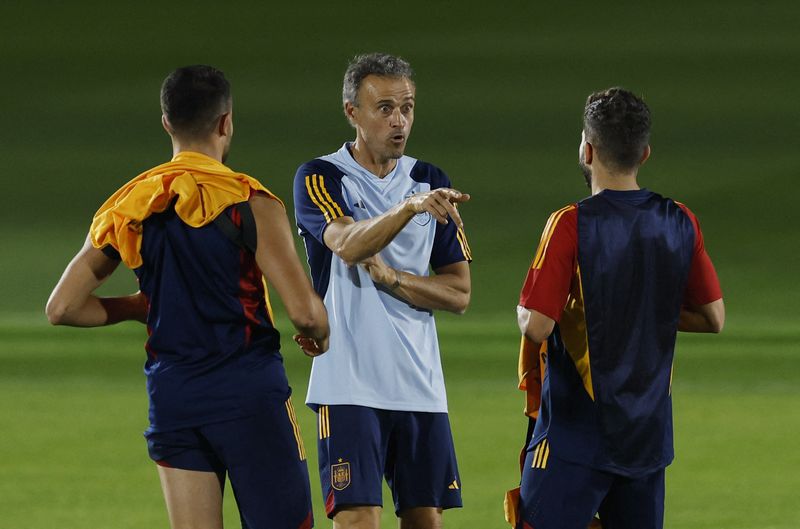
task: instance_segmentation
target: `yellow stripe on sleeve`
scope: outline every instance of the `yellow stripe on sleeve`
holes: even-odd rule
[[[566,212],[571,210],[575,207],[571,205],[563,208],[553,213],[550,217],[546,225],[535,257],[532,266],[532,268],[536,269],[541,267],[548,246],[551,238],[560,219]]]
[[[537,464],[539,453],[541,446],[541,444],[540,444],[536,446],[534,453],[532,467],[530,468],[537,468]]]
[[[472,256],[471,249],[467,241],[466,236],[464,232],[461,228],[457,228],[457,238],[462,250],[462,252],[467,260],[472,260]]]
[[[339,216],[336,211],[325,199],[320,190],[320,183],[323,178],[319,175],[315,174],[311,176],[312,187],[315,192],[318,199],[330,214],[330,219],[331,221]]]
[[[305,182],[308,194],[313,203],[321,210],[324,216],[327,224],[332,220],[329,213],[322,205],[316,195],[312,189],[311,182],[311,176],[307,175],[305,178]]]
[[[327,198],[327,202],[334,207],[339,217],[344,216],[343,212],[339,206],[332,198],[325,187],[324,180],[322,175],[318,175],[320,188],[324,194],[324,198]]]

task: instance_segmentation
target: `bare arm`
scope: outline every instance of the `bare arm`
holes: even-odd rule
[[[411,219],[418,213],[429,212],[439,223],[446,224],[448,216],[456,222],[459,227],[463,227],[463,223],[457,210],[453,204],[468,201],[470,197],[456,190],[447,188],[440,188],[435,190],[413,195],[379,216],[355,222],[351,217],[340,217],[329,224],[325,230],[323,236],[325,245],[350,266],[374,255],[387,246]]]
[[[549,336],[552,332],[555,324],[554,320],[535,310],[531,310],[518,305],[517,310],[518,324],[521,334],[533,342],[539,344],[546,341]]]
[[[450,264],[436,269],[434,276],[420,276],[406,272],[402,272],[390,267],[381,259],[378,254],[361,263],[375,282],[386,287],[399,297],[415,306],[431,310],[444,310],[460,314],[465,312],[469,304],[471,293],[471,281],[469,265],[464,261]]]
[[[112,297],[96,297],[93,293],[114,271],[120,262],[106,256],[101,250],[93,247],[88,236],[84,245],[68,265],[50,296],[46,308],[46,314],[50,324],[84,327],[92,327],[108,325],[127,320],[145,322],[147,315],[147,303],[144,295],[139,292],[128,296]]]
[[[262,195],[255,195],[249,202],[255,219],[257,231],[257,239],[256,261],[267,279],[276,289],[283,302],[289,317],[299,334],[295,339],[307,355],[315,356],[327,350],[329,331],[327,313],[323,303],[312,287],[296,253],[287,217],[283,208],[277,201]]]
[[[719,299],[710,303],[696,307],[685,307],[681,309],[679,317],[678,330],[684,332],[713,333],[720,333],[724,326],[725,316],[725,309],[723,299]]]

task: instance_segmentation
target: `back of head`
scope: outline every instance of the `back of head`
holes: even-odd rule
[[[594,147],[597,157],[611,170],[624,172],[637,167],[649,143],[651,122],[650,110],[643,100],[627,90],[616,87],[591,94],[587,99],[584,111],[584,130],[587,140]]]
[[[414,73],[409,63],[402,58],[384,53],[371,53],[356,56],[349,64],[344,76],[342,97],[344,103],[351,102],[354,106],[358,106],[357,94],[362,82],[367,76],[372,75],[401,78],[406,78],[413,82]]]
[[[210,66],[195,65],[179,68],[172,72],[164,81],[161,88],[161,109],[174,133],[179,136],[192,139],[202,139],[208,136],[214,129],[220,116],[230,111],[231,105],[230,85],[223,72]]]

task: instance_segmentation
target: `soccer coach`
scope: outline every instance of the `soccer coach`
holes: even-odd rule
[[[294,193],[297,225],[304,239],[315,287],[326,303],[331,323],[331,350],[324,356],[314,360],[306,403],[318,411],[320,477],[327,511],[336,528],[379,528],[383,477],[390,486],[401,528],[440,528],[443,509],[461,506],[460,483],[447,411],[447,403],[433,312],[440,309],[462,314],[467,308],[471,291],[469,261],[471,257],[456,204],[467,201],[469,196],[451,188],[449,179],[441,169],[403,154],[414,121],[415,91],[411,68],[405,60],[391,55],[376,53],[356,57],[346,70],[343,85],[343,111],[356,132],[355,140],[346,142],[335,152],[302,165],[295,174]]]

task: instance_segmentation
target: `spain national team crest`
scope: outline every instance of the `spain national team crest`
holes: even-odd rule
[[[351,482],[350,462],[343,462],[339,459],[340,462],[331,466],[331,484],[334,489],[338,490],[342,490],[348,487]]]

